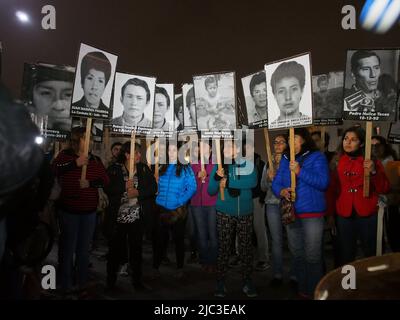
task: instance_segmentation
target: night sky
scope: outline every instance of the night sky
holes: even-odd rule
[[[22,78],[23,63],[40,61],[50,63],[75,65],[80,42],[120,55],[117,70],[125,72],[156,76],[159,82],[174,82],[176,86],[191,80],[192,75],[220,71],[237,71],[237,85],[241,77],[262,69],[265,63],[311,51],[313,74],[344,69],[346,48],[393,47],[400,46],[400,25],[384,35],[376,35],[362,30],[358,23],[357,30],[342,30],[341,25],[342,16],[341,9],[345,4],[357,4],[357,15],[364,1],[284,1],[170,0],[106,0],[0,0],[0,39],[3,43],[2,69],[2,80],[19,97]],[[55,5],[56,11],[56,30],[41,30],[41,7],[47,4]],[[27,11],[32,21],[27,25],[21,24],[14,15],[17,10]]]

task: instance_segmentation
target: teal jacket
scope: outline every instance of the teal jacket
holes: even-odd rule
[[[252,162],[247,162],[243,159],[239,159],[236,164],[232,164],[228,165],[228,172],[224,174],[229,174],[227,187],[224,190],[224,201],[221,200],[220,193],[216,203],[216,209],[218,211],[231,216],[242,216],[251,215],[253,212],[253,206],[252,189],[257,186],[257,172]],[[215,165],[210,176],[208,192],[211,196],[219,193],[219,181],[215,177],[218,165]],[[236,197],[232,196],[227,189],[236,189],[240,190],[240,195]]]

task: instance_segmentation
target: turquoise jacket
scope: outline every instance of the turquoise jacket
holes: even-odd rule
[[[224,201],[221,200],[220,193],[216,203],[216,209],[218,211],[231,216],[242,216],[251,215],[253,212],[253,206],[252,189],[257,186],[257,172],[252,162],[247,162],[243,159],[239,159],[236,164],[232,164],[228,165],[228,184],[224,191]],[[210,179],[208,189],[208,194],[213,195],[219,193],[219,182],[215,177],[218,165],[215,165],[210,176]],[[236,197],[231,196],[227,189],[240,189],[240,195]]]
[[[193,171],[190,166],[186,166],[183,168],[179,177],[176,176],[176,164],[169,164],[167,169],[164,174],[159,176],[158,187],[158,194],[156,198],[156,203],[161,206],[169,210],[173,210],[186,204],[196,192],[197,186]]]

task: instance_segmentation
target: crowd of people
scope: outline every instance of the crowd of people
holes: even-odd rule
[[[317,284],[329,269],[326,263],[325,229],[331,229],[335,267],[349,263],[360,257],[358,250],[359,242],[363,258],[376,255],[378,202],[386,203],[386,227],[390,251],[400,251],[399,226],[399,181],[385,173],[386,166],[398,156],[382,136],[373,136],[372,160],[364,160],[365,132],[360,126],[345,130],[337,152],[328,152],[329,136],[325,135],[325,145],[321,145],[321,132],[300,128],[295,129],[294,144],[295,161],[291,161],[288,135],[280,133],[273,137],[272,168],[258,156],[248,157],[254,153],[254,140],[224,141],[222,148],[223,162],[220,167],[212,161],[214,151],[210,143],[203,141],[190,150],[191,154],[182,161],[181,144],[170,140],[165,148],[167,162],[160,165],[157,175],[155,165],[148,165],[142,158],[140,144],[136,144],[132,155],[130,142],[112,144],[112,158],[105,166],[100,158],[90,153],[85,155],[85,128],[73,128],[70,143],[56,155],[47,156],[35,143],[28,142],[39,133],[29,122],[29,118],[2,92],[0,112],[6,112],[8,120],[0,123],[1,141],[8,142],[0,145],[0,164],[7,164],[0,173],[0,227],[1,297],[28,298],[26,274],[34,277],[49,250],[42,250],[52,239],[52,232],[45,233],[38,227],[42,221],[56,220],[59,226],[58,249],[58,286],[66,297],[79,289],[80,298],[85,296],[89,280],[89,257],[99,211],[104,210],[103,233],[108,245],[106,260],[106,289],[111,290],[117,286],[117,276],[122,265],[130,265],[133,288],[138,291],[152,290],[143,282],[143,240],[146,233],[150,234],[153,254],[152,273],[156,278],[160,273],[160,267],[166,258],[168,238],[172,235],[176,257],[176,279],[182,279],[185,274],[185,238],[188,222],[193,225],[195,246],[203,272],[215,274],[215,297],[225,297],[228,271],[233,256],[239,260],[243,293],[249,297],[257,297],[257,284],[253,280],[253,270],[264,271],[272,264],[271,287],[277,288],[288,280],[296,290],[299,298],[312,299]],[[291,176],[294,172],[297,182],[294,205],[295,219],[290,223],[282,219],[282,199],[292,199]],[[364,169],[370,174],[369,197],[363,197]],[[284,268],[284,250],[286,237],[290,256],[290,268]],[[47,210],[47,219],[42,219],[51,200],[55,205],[53,210]],[[100,201],[103,191],[107,195],[108,203]],[[81,172],[86,165],[86,178],[82,179]],[[39,251],[30,258],[29,250]],[[19,130],[17,124],[24,125],[25,130]]]

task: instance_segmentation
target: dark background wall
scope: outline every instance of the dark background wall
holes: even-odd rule
[[[2,79],[15,95],[19,96],[22,79],[23,63],[41,61],[50,63],[75,65],[80,42],[85,43],[118,54],[119,58],[117,70],[157,76],[159,82],[174,82],[177,86],[191,80],[192,75],[220,71],[236,71],[238,92],[241,96],[240,77],[262,69],[265,63],[292,56],[307,51],[311,51],[313,74],[344,70],[346,48],[372,48],[400,46],[400,25],[396,26],[385,35],[378,35],[362,30],[357,22],[357,30],[343,30],[341,26],[342,16],[341,9],[345,4],[355,5],[359,17],[364,1],[328,0],[313,1],[221,0],[75,0],[0,0],[0,39],[3,43]],[[56,11],[56,30],[46,31],[41,28],[41,7],[47,4],[55,5]],[[32,24],[22,25],[15,17],[15,10],[24,10],[31,16]]]
[[[3,43],[3,80],[15,94],[19,94],[24,62],[42,61],[51,63],[75,65],[80,41],[119,54],[118,70],[154,75],[162,82],[172,81],[177,85],[191,80],[192,75],[216,71],[233,70],[237,72],[238,78],[263,68],[265,63],[311,50],[313,74],[344,69],[346,48],[365,47],[393,47],[399,45],[400,25],[384,35],[375,35],[357,26],[357,30],[343,30],[341,26],[342,15],[341,10],[345,4],[356,5],[358,16],[364,1],[283,1],[251,0],[247,1],[219,0],[141,0],[0,0],[0,39]],[[55,5],[57,29],[48,31],[41,28],[41,7],[47,4]],[[15,10],[25,10],[31,17],[32,23],[26,26],[18,22],[15,16]]]

